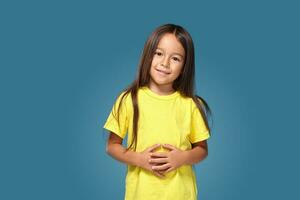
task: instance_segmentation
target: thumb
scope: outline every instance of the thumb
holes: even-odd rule
[[[147,151],[151,152],[157,148],[161,146],[161,144],[155,144],[153,145],[147,149],[149,150]]]

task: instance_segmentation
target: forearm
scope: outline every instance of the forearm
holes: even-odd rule
[[[123,145],[119,144],[110,144],[109,148],[107,149],[107,153],[114,158],[119,161],[126,164],[131,165],[138,166],[138,159],[139,161],[138,153],[131,150],[125,151],[126,149]]]
[[[199,146],[197,146],[193,148],[194,149],[184,151],[183,156],[184,154],[184,164],[187,165],[191,165],[196,164],[201,161],[205,159],[207,156],[208,155],[207,150]]]

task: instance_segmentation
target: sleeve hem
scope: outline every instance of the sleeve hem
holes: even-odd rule
[[[116,129],[112,127],[104,126],[103,128],[107,130],[112,132],[117,135],[123,139],[124,139],[125,136],[122,134]]]
[[[208,129],[207,131],[203,133],[204,134],[200,136],[202,137],[193,138],[195,139],[191,140],[191,143],[196,143],[201,141],[206,140],[211,137],[210,136]]]

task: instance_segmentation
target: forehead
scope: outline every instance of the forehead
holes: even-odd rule
[[[161,49],[170,53],[175,53],[179,54],[184,55],[185,52],[183,47],[179,41],[177,39],[175,35],[170,33],[165,33],[161,38],[157,46],[157,48]]]

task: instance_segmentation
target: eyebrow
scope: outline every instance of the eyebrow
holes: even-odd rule
[[[183,59],[184,56],[179,53],[175,52],[174,54],[181,56]],[[164,50],[162,48],[158,47],[157,48],[157,49],[162,50]]]

